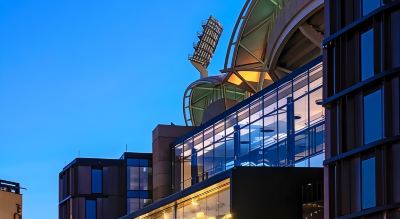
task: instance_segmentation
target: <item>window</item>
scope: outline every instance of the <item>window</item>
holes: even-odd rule
[[[363,209],[374,207],[376,206],[376,187],[375,166],[375,157],[372,157],[362,160],[361,169],[361,187],[362,191],[361,195],[362,195],[361,199]]]
[[[127,189],[130,190],[151,190],[152,184],[150,179],[152,175],[152,170],[151,165],[149,160],[145,159],[134,159],[130,158],[127,162]]]
[[[127,213],[129,214],[139,209],[140,207],[140,199],[138,198],[128,198],[127,201]]]
[[[360,46],[361,68],[361,79],[362,81],[374,76],[374,42],[373,29],[370,29],[361,34]]]
[[[96,200],[86,200],[85,205],[85,219],[95,219],[97,218],[96,213],[97,213],[96,210]]]
[[[380,7],[381,5],[381,0],[362,0],[362,12],[363,16],[367,14]]]
[[[364,123],[364,145],[374,141],[383,138],[383,128],[382,97],[382,93],[381,89],[375,91],[364,96],[363,101],[364,113],[363,117]]]
[[[140,174],[139,173],[140,169],[139,167],[129,166],[127,168],[128,188],[128,190],[139,190],[139,178]]]
[[[92,183],[91,181],[92,189],[92,193],[102,193],[102,169],[92,169],[91,175],[92,177]]]

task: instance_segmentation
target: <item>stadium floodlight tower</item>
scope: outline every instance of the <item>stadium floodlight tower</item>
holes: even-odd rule
[[[204,78],[208,76],[207,68],[209,64],[217,46],[218,42],[223,30],[222,26],[219,21],[212,16],[210,16],[207,20],[202,23],[202,30],[198,34],[199,41],[193,45],[195,52],[191,55],[189,55],[189,59],[192,64],[200,73],[201,78]]]

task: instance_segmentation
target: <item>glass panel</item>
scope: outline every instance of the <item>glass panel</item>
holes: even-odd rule
[[[313,149],[315,153],[317,153],[324,150],[325,141],[324,140],[324,134],[325,126],[324,124],[319,126],[318,125],[315,129],[314,136],[314,146],[313,144],[314,149]]]
[[[231,135],[227,136],[226,139],[226,168],[224,169],[229,169],[233,167],[234,165],[234,138],[232,133]]]
[[[240,111],[239,110],[238,117],[238,123],[240,126],[241,127],[245,126],[249,124],[249,109],[247,105],[245,108]]]
[[[140,169],[139,167],[129,166],[127,168],[127,176],[128,182],[127,181],[128,188],[126,189],[131,190],[139,190],[139,185]]]
[[[287,108],[285,107],[283,108],[278,110],[278,140],[280,141],[282,139],[286,139],[287,133]]]
[[[299,99],[294,102],[294,106],[295,124],[295,132],[297,132],[304,129],[308,127],[308,97],[307,95]]]
[[[257,99],[256,101],[251,104],[250,111],[250,123],[251,123],[257,120],[262,117],[262,104],[261,99]]]
[[[263,153],[262,149],[263,137],[262,128],[263,130],[263,120],[259,120],[251,124],[250,125],[250,166],[262,166],[263,164]]]
[[[323,80],[322,75],[323,77],[323,71],[322,64],[318,64],[318,65],[314,67],[309,70],[309,90],[311,91],[317,88],[318,87],[322,86]]]
[[[264,149],[264,166],[279,166],[278,160],[279,152],[277,148],[277,147],[276,143],[275,145],[269,146]]]
[[[184,145],[180,144],[176,146],[175,145],[174,151],[175,149],[175,155],[174,162],[175,160],[174,167],[175,171],[174,175],[175,179],[175,190],[178,191],[182,189],[181,187],[181,183],[183,180],[183,173],[182,169],[183,165],[183,157],[182,150],[183,146]]]
[[[127,208],[128,214],[133,212],[139,209],[140,207],[140,203],[138,202],[140,202],[139,198],[128,198],[127,201]]]
[[[97,214],[96,209],[96,200],[86,200],[85,203],[85,219],[96,219],[97,215],[95,214]]]
[[[190,156],[185,158],[184,157],[183,168],[184,174],[183,187],[184,189],[190,186],[191,184],[191,161]]]
[[[278,92],[278,108],[279,108],[287,104],[287,97],[291,97],[292,95],[292,86],[291,81],[290,81],[286,83],[280,86],[279,85]]]
[[[308,154],[307,152],[308,148],[308,131],[304,132],[295,136],[295,161],[305,158]]]
[[[127,160],[127,165],[130,166],[139,166],[139,159],[129,158]]]
[[[226,135],[228,135],[234,132],[234,130],[233,126],[236,125],[237,121],[236,115],[235,113],[231,115],[226,118]]]
[[[376,9],[380,7],[381,5],[381,1],[379,0],[362,0],[362,14],[365,15],[366,15]]]
[[[196,182],[200,182],[203,181],[204,162],[204,157],[203,150],[201,150],[197,152],[197,177],[198,177]]]
[[[298,76],[294,79],[293,86],[293,95],[294,99],[296,99],[301,96],[307,93],[308,91],[308,79],[307,74],[302,74]]]
[[[184,152],[184,156],[186,157],[191,155],[193,146],[193,142],[192,138],[187,139],[184,143],[184,149],[183,147]],[[200,138],[202,135],[202,133],[200,133]],[[202,145],[202,140],[201,143]]]
[[[151,189],[150,184],[150,180],[152,168],[148,167],[140,167],[140,184],[139,189],[142,190],[149,190]]]
[[[362,208],[364,209],[374,207],[376,206],[376,186],[375,165],[375,156],[370,158],[362,161],[361,183],[362,191]]]
[[[377,140],[381,139],[383,135],[383,124],[382,99],[382,95],[381,88],[365,96],[364,97],[364,143],[366,144],[371,142]]]
[[[102,169],[92,169],[91,175],[92,177],[92,183],[91,181],[92,189],[92,193],[102,193]]]
[[[361,60],[361,79],[362,81],[374,76],[374,42],[373,29],[371,29],[361,34],[361,40],[360,44],[361,48],[360,52]],[[366,0],[369,1],[371,0]]]
[[[250,127],[250,133],[249,138],[250,136],[250,150],[252,150],[262,147],[262,142],[263,136],[262,132],[263,128],[263,120],[259,120],[255,122],[251,124],[250,123],[249,129]]]
[[[249,158],[249,151],[250,139],[249,126],[247,126],[240,129],[240,143],[239,158],[239,162],[241,166],[248,166]]]
[[[201,132],[197,134],[194,137],[194,141],[193,146],[195,151],[201,150],[202,149],[204,145],[203,140],[203,133]]]
[[[274,91],[264,96],[264,110],[263,114],[266,115],[270,114],[272,112],[277,109],[277,101],[276,90],[274,90]]]
[[[263,129],[260,131],[263,132],[264,142],[264,147],[267,147],[271,145],[276,144],[277,138],[278,129],[277,116],[277,111],[275,111],[265,116],[264,119]]]
[[[310,101],[310,125],[312,125],[321,121],[324,119],[324,108],[320,105],[317,104],[318,101],[322,100],[322,88],[319,89],[313,92],[309,95]]]
[[[224,120],[217,122],[214,127],[215,127],[214,132],[214,140],[217,141],[225,137],[225,124]]]
[[[149,164],[149,160],[147,159],[140,159],[139,164],[141,167],[149,167],[150,165]]]
[[[213,163],[214,155],[214,150],[213,145],[211,145],[204,149],[204,179],[206,179],[210,177],[215,174],[214,171]]]
[[[223,141],[221,141],[225,139],[223,139],[215,143],[214,154],[214,173],[217,173],[225,170],[225,142]]]
[[[310,167],[323,167],[323,162],[325,158],[325,154],[323,153],[320,154],[316,156],[311,157],[310,160]]]
[[[204,132],[204,147],[206,147],[210,145],[214,140],[213,139],[213,129],[212,125],[209,129],[208,127]]]
[[[279,142],[278,147],[278,151],[279,165],[282,166],[287,166],[288,162],[287,161],[287,142],[285,141],[281,141],[283,142]]]

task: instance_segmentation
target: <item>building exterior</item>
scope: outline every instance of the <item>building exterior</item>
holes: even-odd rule
[[[235,25],[229,44],[224,66],[220,75],[212,76],[202,73],[202,78],[190,84],[184,95],[183,107],[186,126],[160,125],[153,130],[153,155],[151,165],[153,169],[152,186],[141,187],[142,180],[132,182],[132,176],[137,177],[137,171],[128,167],[143,167],[141,162],[128,161],[125,155],[119,160],[89,159],[78,159],[66,167],[60,175],[60,212],[80,212],[71,218],[173,219],[191,219],[304,218],[308,219],[333,218],[400,218],[400,99],[400,0],[247,0]],[[99,203],[111,195],[100,196],[89,189],[100,187],[93,184],[93,179],[98,177],[97,169],[104,169],[107,165],[115,167],[114,181],[107,187],[105,181],[101,188],[113,187],[116,200],[112,205],[117,213],[104,216]],[[85,214],[85,205],[88,210],[94,205],[97,210],[92,214]],[[80,174],[79,166],[84,166],[85,174]]]
[[[326,23],[326,28],[324,44],[324,104],[326,108],[326,148],[325,173],[325,218],[400,218],[400,107],[400,1],[380,0],[325,0]]]
[[[9,219],[22,219],[22,195],[20,192],[21,188],[19,184],[19,183],[7,181],[5,180],[0,180],[0,218]]]
[[[59,175],[59,219],[73,219],[102,219],[117,218],[141,208],[152,202],[152,155],[147,153],[130,153],[126,152],[118,159],[77,158],[65,167]]]
[[[266,218],[267,216],[273,218],[301,218],[303,213],[310,218],[322,218],[323,211],[322,202],[322,178],[323,172],[321,168],[300,168],[276,167],[272,168],[258,167],[236,167],[216,175],[208,180],[205,180],[181,192],[175,193],[172,195],[122,218],[123,219],[139,218],[142,219],[158,219],[191,218],[207,219],[214,218],[222,219],[241,218]],[[263,196],[268,193],[268,197]],[[294,180],[287,180],[289,178]]]

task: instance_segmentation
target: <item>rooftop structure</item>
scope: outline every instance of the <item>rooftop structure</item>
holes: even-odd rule
[[[323,0],[300,0],[296,1],[282,0],[247,0],[239,15],[229,42],[224,65],[218,81],[212,79],[204,78],[189,85],[184,94],[183,103],[183,108],[186,125],[198,126],[210,119],[210,114],[215,115],[223,112],[243,100],[269,86],[322,54],[322,49],[321,45],[324,32]],[[218,112],[214,114],[209,112]]]
[[[22,217],[22,197],[20,184],[18,183],[4,180],[0,180],[0,218],[4,218],[4,219],[8,218],[13,219],[21,219]]]

